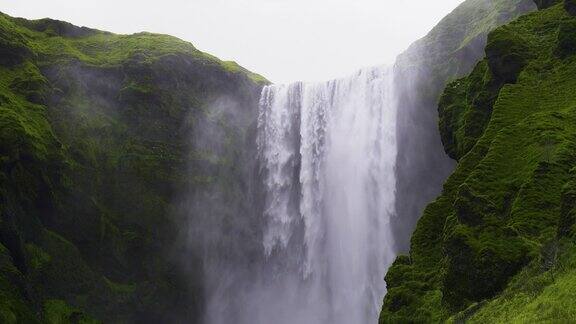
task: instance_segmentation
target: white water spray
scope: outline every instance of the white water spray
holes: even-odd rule
[[[235,279],[234,289],[224,285],[228,290],[214,294],[209,302],[208,323],[271,324],[349,324],[376,323],[385,291],[384,274],[394,257],[393,240],[389,222],[394,210],[395,199],[396,125],[396,104],[393,69],[374,68],[361,71],[349,78],[314,84],[299,83],[265,87],[261,94],[257,141],[260,165],[262,172],[264,197],[262,231],[262,258],[253,275]]]

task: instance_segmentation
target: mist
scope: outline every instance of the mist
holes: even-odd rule
[[[537,58],[508,53],[507,42],[526,32],[523,26],[544,23],[554,14],[563,20],[547,30],[538,25],[538,36],[559,49],[568,17],[560,4],[540,13],[542,20],[523,19],[490,35],[491,31],[536,8],[533,0],[473,0],[430,1],[323,0],[311,1],[251,0],[168,0],[164,2],[86,2],[21,0],[2,5],[8,14],[33,18],[48,16],[73,23],[51,19],[29,20],[0,13],[0,109],[0,154],[0,245],[2,294],[8,302],[0,303],[0,321],[34,322],[57,317],[66,322],[245,324],[364,324],[466,316],[487,305],[482,300],[496,296],[517,269],[539,253],[537,244],[518,246],[519,254],[508,261],[508,245],[470,242],[464,235],[492,228],[467,223],[467,210],[491,219],[502,210],[503,226],[527,187],[506,183],[506,193],[501,210],[494,205],[478,171],[484,153],[493,155],[481,132],[492,131],[491,114],[498,109],[500,90],[513,90],[497,67],[510,58],[533,61]],[[471,192],[466,171],[479,178],[476,183],[488,196]],[[485,267],[461,289],[461,278],[480,264]],[[493,270],[501,274],[497,283],[478,288]],[[552,67],[570,61],[550,51]],[[545,172],[534,155],[535,177]],[[167,35],[137,32],[144,30],[175,35],[187,41]],[[510,237],[520,233],[506,228],[502,226]],[[553,165],[567,175],[566,165]],[[459,152],[462,140],[470,151]],[[474,69],[473,77],[459,80]],[[521,72],[541,73],[540,68]],[[112,31],[75,26],[71,23]]]
[[[366,323],[376,321],[385,289],[382,277],[395,255],[390,221],[394,212],[395,114],[394,69],[378,67],[361,71],[347,78],[314,84],[297,83],[263,88],[258,109],[257,124],[242,123],[242,119],[234,116],[238,106],[222,98],[210,105],[208,118],[198,121],[193,144],[194,150],[213,157],[206,167],[214,177],[207,185],[195,190],[186,208],[189,212],[191,253],[200,250],[204,260],[206,311],[204,322],[217,324],[234,322],[244,324],[289,323]],[[224,150],[222,144],[231,142],[242,150]],[[223,121],[228,127],[214,133],[218,120]],[[244,130],[226,137],[226,130]]]

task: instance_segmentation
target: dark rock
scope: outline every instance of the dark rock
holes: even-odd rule
[[[477,239],[471,228],[460,224],[446,240],[445,250],[448,257],[448,267],[443,283],[445,293],[443,299],[452,310],[462,311],[470,301],[480,301],[494,296],[505,287],[511,275],[517,272],[527,262],[525,245],[520,238],[512,237],[507,237],[497,229],[493,228],[489,241],[484,238]]]
[[[561,23],[559,27],[558,38],[558,42],[556,50],[556,54],[561,57],[566,57],[576,53],[576,21],[570,20]]]
[[[540,9],[545,9],[550,7],[560,2],[560,0],[534,0],[539,10]]]
[[[473,193],[468,185],[464,184],[459,189],[457,201],[455,201],[455,208],[458,219],[461,223],[471,226],[476,226],[481,224],[485,216],[492,215],[495,213],[496,209],[494,205],[488,200]]]
[[[576,173],[576,169],[572,169],[572,180],[567,183],[564,187],[562,195],[560,217],[558,228],[558,237],[573,237],[576,233],[576,229],[573,227],[576,223],[576,181],[574,181],[574,174]]]
[[[564,0],[564,7],[567,12],[571,15],[574,16],[576,16],[576,0]]]
[[[0,65],[7,66],[13,66],[19,64],[24,61],[27,57],[31,56],[32,52],[28,49],[23,39],[19,37],[16,37],[8,31],[0,28]]]
[[[15,224],[14,217],[11,213],[5,211],[0,214],[0,244],[4,245],[8,250],[12,258],[14,264],[18,269],[21,273],[26,273],[25,257],[24,252],[23,244],[21,236],[17,229]]]
[[[490,34],[486,50],[486,55],[488,60],[488,64],[493,74],[504,83],[515,83],[519,75],[527,64],[528,59],[532,56],[529,47],[525,44],[521,38],[508,28],[504,27],[497,30]]]

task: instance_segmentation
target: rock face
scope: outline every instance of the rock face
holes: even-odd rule
[[[493,31],[488,37],[485,59],[478,63],[469,76],[450,83],[441,98],[439,108],[441,137],[447,152],[458,161],[455,171],[446,182],[441,196],[427,207],[413,235],[410,256],[398,258],[387,275],[388,293],[385,300],[380,322],[436,322],[446,320],[470,323],[563,321],[576,315],[573,299],[574,267],[576,248],[574,237],[574,183],[576,132],[574,121],[576,117],[576,66],[573,59],[571,31],[574,20],[559,2],[543,10],[529,14]]]
[[[576,1],[572,0],[564,0],[564,7],[565,9],[570,15],[575,16],[576,16]]]
[[[560,2],[560,0],[534,0],[539,10],[540,9],[545,9],[550,7]]]
[[[531,0],[498,1],[476,0],[467,0],[441,21],[427,36],[415,43],[398,58],[397,67],[403,80],[397,81],[404,86],[398,90],[400,105],[398,116],[397,138],[399,151],[397,161],[397,217],[393,220],[394,232],[398,237],[398,250],[408,252],[410,244],[409,238],[426,205],[440,194],[444,182],[454,168],[454,163],[444,152],[438,128],[437,104],[439,96],[449,80],[462,76],[470,72],[476,63],[482,59],[489,31],[536,8]],[[448,150],[450,157],[454,158],[453,154]]]
[[[531,55],[530,49],[524,41],[518,38],[514,31],[503,27],[490,34],[486,50],[486,56],[489,68],[495,78],[504,83],[515,83],[520,73],[525,67]]]
[[[568,57],[576,53],[576,21],[572,20],[568,20],[561,23],[559,28],[558,35],[558,43],[556,49],[556,54],[561,57],[564,58]]]
[[[0,322],[39,322],[45,319],[61,322],[96,319],[106,322],[196,322],[202,305],[201,271],[199,260],[188,254],[186,265],[179,262],[177,244],[184,215],[178,212],[179,194],[209,183],[213,173],[223,169],[223,161],[193,145],[195,134],[209,123],[229,143],[240,148],[250,122],[256,118],[259,89],[267,81],[231,62],[223,62],[197,50],[190,44],[168,36],[143,33],[128,36],[111,34],[52,20],[29,21],[0,15]],[[238,153],[231,149],[226,163],[235,163]],[[215,110],[221,101],[227,101],[227,111]],[[222,177],[235,176],[229,167]],[[185,218],[193,219],[194,211]]]

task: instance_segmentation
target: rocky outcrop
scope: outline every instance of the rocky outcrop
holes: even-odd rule
[[[503,27],[490,34],[486,48],[486,56],[489,67],[494,77],[500,80],[504,83],[515,83],[521,71],[523,70],[531,56],[530,49],[524,40],[519,37],[515,32]]]
[[[564,7],[565,9],[570,15],[575,16],[576,16],[576,1],[572,0],[564,0]]]
[[[556,52],[561,58],[565,58],[572,55],[576,54],[576,21],[572,20],[568,20],[561,23],[558,32],[558,43],[556,48]]]

